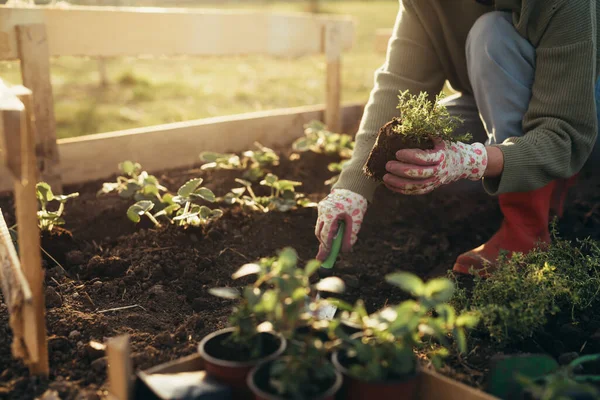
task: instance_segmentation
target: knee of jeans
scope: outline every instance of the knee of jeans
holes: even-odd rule
[[[469,68],[483,67],[486,61],[501,61],[507,54],[506,48],[510,46],[514,46],[514,35],[518,34],[513,26],[510,13],[497,11],[493,11],[480,16],[470,30],[466,42],[466,50],[467,64]]]

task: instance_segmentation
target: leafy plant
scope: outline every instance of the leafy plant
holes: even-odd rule
[[[472,135],[468,134],[462,135],[454,135],[456,128],[464,122],[460,117],[450,115],[445,106],[439,103],[445,96],[444,92],[437,95],[434,102],[430,101],[426,92],[422,92],[418,95],[411,95],[408,90],[399,93],[399,103],[397,107],[400,111],[400,118],[395,119],[400,123],[393,126],[393,131],[404,136],[409,140],[420,143],[431,138],[438,138],[444,140],[467,142],[472,139]]]
[[[256,181],[265,176],[268,172],[268,168],[279,164],[279,156],[271,149],[255,141],[256,150],[249,150],[242,153],[242,157],[231,153],[226,153],[204,152],[200,154],[200,158],[207,163],[202,165],[201,169],[226,169],[235,170],[242,169],[246,170],[243,175],[243,178],[252,181]]]
[[[156,218],[163,217],[167,218],[170,222],[180,226],[191,226],[196,227],[203,226],[214,220],[219,218],[223,215],[223,211],[219,209],[212,209],[204,205],[195,204],[196,201],[205,201],[211,203],[215,202],[216,198],[213,192],[209,189],[201,186],[204,179],[200,178],[190,180],[181,186],[178,191],[176,196],[167,193],[163,198],[164,206],[161,210],[154,214],[149,213],[155,207],[152,202],[145,200],[139,201],[130,207],[127,213],[128,217],[137,224],[140,220],[141,216],[145,215],[157,226],[161,226]]]
[[[475,312],[480,315],[483,329],[500,345],[506,345],[529,337],[542,330],[550,318],[558,314],[576,321],[577,315],[590,310],[595,310],[600,302],[600,244],[592,239],[578,240],[575,244],[558,237],[553,229],[553,243],[544,249],[537,249],[526,255],[517,253],[511,257],[501,256],[490,278],[482,279],[476,276],[470,295],[464,288],[459,288],[452,301],[456,308]]]
[[[600,391],[597,386],[600,381],[600,376],[596,375],[580,375],[576,373],[577,369],[581,368],[582,364],[589,362],[597,362],[600,358],[599,354],[579,357],[567,365],[558,369],[554,372],[536,379],[523,376],[517,376],[518,381],[522,384],[527,391],[533,395],[536,400],[565,400],[575,398],[600,398]]]
[[[475,314],[467,312],[457,315],[454,308],[447,303],[454,293],[454,286],[451,280],[444,278],[433,279],[426,283],[414,274],[403,272],[386,275],[386,281],[409,293],[417,299],[404,301],[398,305],[388,306],[368,316],[362,300],[358,301],[355,306],[339,303],[346,310],[341,317],[362,326],[362,337],[356,338],[340,333],[344,340],[344,345],[351,364],[349,370],[352,375],[362,380],[371,381],[380,381],[412,374],[416,367],[415,349],[423,348],[425,344],[433,340],[442,346],[428,354],[438,368],[444,357],[449,354],[450,343],[447,337],[452,334],[461,353],[466,352],[466,330],[477,325],[478,319]]]
[[[351,158],[355,144],[350,135],[330,132],[322,122],[318,121],[312,121],[305,125],[304,137],[299,138],[292,144],[292,148],[296,151],[301,152],[311,151],[317,153],[322,153],[330,155],[338,155],[343,158]]]
[[[303,184],[301,182],[286,180],[281,180],[275,175],[271,174],[267,174],[260,184],[270,188],[270,196],[257,196],[252,187],[252,183],[241,179],[235,179],[236,182],[241,184],[241,187],[232,189],[232,191],[224,196],[222,200],[228,204],[239,204],[243,207],[250,210],[264,212],[275,211],[286,212],[298,206],[305,207],[313,207],[317,205],[306,198],[304,194],[296,192],[295,188]]]
[[[163,200],[161,192],[167,192],[167,189],[159,183],[157,178],[142,170],[141,164],[130,161],[125,161],[119,164],[119,169],[123,175],[117,177],[116,182],[104,182],[102,189],[98,191],[98,195],[116,192],[123,198],[132,198],[137,201],[145,200],[149,200],[153,202],[155,206],[160,207]]]
[[[308,309],[306,299],[314,289],[337,293],[344,290],[344,283],[339,278],[331,277],[320,280],[317,284],[311,285],[310,278],[319,268],[320,262],[311,259],[303,268],[298,266],[298,256],[295,250],[289,247],[280,251],[276,256],[262,258],[256,263],[245,264],[231,276],[236,279],[255,274],[256,280],[241,291],[231,288],[212,288],[211,293],[218,296],[238,300],[243,306],[237,307],[229,322],[236,327],[236,340],[249,344],[257,331],[270,330],[281,333],[288,341],[288,349],[284,355],[272,363],[270,371],[270,386],[280,395],[297,399],[310,398],[318,389],[318,382],[335,375],[334,368],[325,358],[326,351],[322,341],[315,335],[313,329],[326,329],[328,321],[317,321],[314,312],[325,304],[325,300],[312,300]],[[299,334],[299,328],[311,327],[307,334]],[[241,324],[243,320],[249,324]]]
[[[50,185],[45,182],[39,182],[36,186],[36,196],[41,208],[37,213],[38,221],[38,225],[42,231],[52,231],[55,226],[63,225],[66,223],[62,217],[64,212],[65,204],[68,200],[79,196],[79,193],[73,193],[66,195],[54,195]],[[48,210],[48,204],[53,201],[59,202],[58,209],[55,211]]]

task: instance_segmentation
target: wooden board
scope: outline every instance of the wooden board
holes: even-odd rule
[[[108,371],[109,399],[120,400],[126,400],[131,396],[132,390],[132,376],[133,370],[130,352],[129,335],[122,335],[117,337],[109,339],[106,344],[106,348]]]
[[[501,400],[496,397],[432,371],[424,370],[421,374],[419,385],[419,400]],[[173,361],[158,365],[150,369],[143,371],[147,374],[153,374],[157,373],[168,374],[197,371],[204,368],[204,362],[199,354],[195,354]]]
[[[47,8],[16,8],[0,6],[0,60],[17,59],[19,54],[15,26],[26,24],[45,24],[47,32],[49,56],[75,56],[200,55],[229,55],[262,54],[293,57],[324,52],[321,34],[323,25],[334,25],[339,30],[343,49],[351,49],[354,33],[354,21],[348,17],[313,15],[302,13],[277,14],[262,12],[185,9],[81,7],[73,6],[67,9]]]
[[[342,40],[341,33],[337,26],[328,26],[324,28],[324,36],[326,60],[326,106],[325,123],[330,131],[337,132],[341,129],[340,123],[341,123],[340,107],[341,101],[341,68],[342,46]]]
[[[303,135],[304,125],[312,120],[323,120],[325,107],[321,105],[253,113],[183,122],[102,134],[91,135],[78,138],[58,140],[58,144],[61,161],[63,184],[72,184],[107,178],[118,171],[118,163],[128,159],[138,162],[149,172],[155,172],[173,168],[189,167],[200,162],[199,155],[202,151],[231,152],[238,152],[252,148],[256,140],[266,146],[288,145],[292,140]],[[360,104],[344,106],[341,111],[343,124],[341,131],[354,134],[360,122],[364,106]],[[4,167],[0,167],[0,192],[11,190],[12,182]]]
[[[56,132],[56,124],[54,112],[54,104],[50,73],[50,64],[48,48],[48,40],[45,27],[42,23],[33,25],[20,25],[16,27],[23,85],[32,91],[32,109],[35,128],[35,151],[37,162],[37,167],[41,179],[51,185],[54,193],[62,195],[62,190]]]

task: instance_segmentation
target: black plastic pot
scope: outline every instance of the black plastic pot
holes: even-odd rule
[[[417,399],[418,385],[418,371],[402,379],[381,381],[366,381],[358,379],[352,376],[349,371],[350,364],[344,350],[333,352],[332,361],[337,370],[343,375],[344,382],[339,399],[354,400],[386,399],[405,400],[413,400]]]
[[[247,380],[247,384],[253,393],[255,400],[290,400],[286,398],[279,396],[268,391],[269,371],[270,366],[273,360],[269,360],[258,365],[249,373]],[[310,400],[335,400],[336,396],[342,385],[343,381],[342,374],[338,371],[336,371],[335,380],[317,396],[313,396]]]
[[[247,385],[247,377],[250,371],[257,365],[263,362],[275,359],[285,352],[287,341],[280,335],[269,332],[259,333],[265,341],[265,350],[261,356],[255,359],[246,361],[237,361],[228,359],[223,355],[227,353],[223,343],[236,329],[232,327],[216,331],[203,338],[198,347],[200,353],[205,363],[205,369],[208,375],[225,384],[233,388],[234,399],[251,399],[253,396],[252,392]]]

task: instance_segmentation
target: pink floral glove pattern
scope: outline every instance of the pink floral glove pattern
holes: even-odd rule
[[[408,195],[419,195],[428,193],[441,186],[461,179],[478,180],[482,178],[487,165],[487,152],[483,144],[477,143],[471,145],[458,142],[436,140],[434,149],[430,150],[406,149],[396,152],[397,161],[389,161],[386,167],[389,173],[384,176],[384,183],[389,190]]]
[[[359,231],[368,206],[367,200],[362,196],[349,190],[343,189],[333,189],[329,195],[318,204],[318,217],[315,229],[315,234],[320,242],[319,252],[316,258],[321,261],[325,260],[329,253],[333,239],[337,232],[340,220],[345,221],[345,230],[342,245],[342,252],[349,252],[357,239],[357,235]]]

